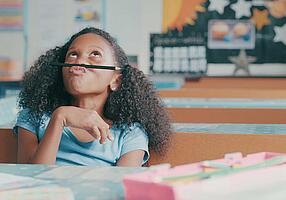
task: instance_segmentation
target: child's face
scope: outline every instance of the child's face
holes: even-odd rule
[[[65,58],[65,62],[68,63],[75,64],[73,67],[63,67],[63,78],[65,87],[68,92],[73,95],[78,96],[88,94],[101,94],[108,91],[109,85],[114,83],[119,77],[119,73],[112,70],[94,69],[87,68],[76,66],[78,64],[102,65],[113,66],[115,65],[115,61],[112,48],[108,42],[102,37],[92,33],[88,33],[80,36],[75,39],[70,46],[68,50]]]

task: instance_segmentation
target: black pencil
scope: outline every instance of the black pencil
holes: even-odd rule
[[[78,64],[62,63],[52,63],[50,64],[54,66],[65,67],[69,67],[78,66],[87,68],[98,69],[114,70],[119,70],[122,68],[115,66],[108,66],[98,65],[94,65]]]

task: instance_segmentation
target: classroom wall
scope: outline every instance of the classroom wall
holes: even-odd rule
[[[162,29],[162,16],[163,0],[113,0],[103,0],[105,3],[105,23],[104,28],[112,34],[116,38],[128,55],[138,55],[139,66],[145,73],[149,73],[149,33],[160,33]],[[75,26],[71,21],[74,7],[71,3],[76,1],[64,0],[59,1],[55,0],[46,1],[42,0],[29,0],[28,17],[27,23],[29,36],[28,59],[29,66],[41,54],[50,47],[56,44],[60,45],[63,42],[74,32],[80,28]],[[13,38],[13,40],[7,44],[7,38],[11,38],[11,34],[2,34],[1,37],[0,53],[6,51],[9,55],[12,52],[11,47],[16,47],[15,54],[21,59],[23,56],[23,39],[21,35]],[[286,75],[286,69],[285,64],[267,64],[265,65],[251,65],[250,69],[254,70],[255,74],[262,75],[266,74],[281,75]],[[224,72],[232,74],[233,70],[233,65],[212,65],[209,65],[209,75],[218,75]],[[49,16],[49,13],[56,13],[60,13],[56,16]],[[56,24],[48,28],[45,23],[49,24],[54,23]],[[39,45],[45,39],[47,43]],[[43,38],[43,32],[48,39]],[[37,16],[41,16],[40,20]]]
[[[141,0],[137,1],[129,0],[102,0],[105,6],[99,10],[106,11],[101,18],[104,22],[103,28],[109,32],[116,38],[128,55],[137,55],[140,68],[147,73],[149,66],[149,32],[161,32],[162,10],[162,0]],[[75,13],[75,2],[68,0],[60,0],[62,1],[52,0],[48,1],[42,0],[27,0],[25,25],[28,37],[27,52],[28,57],[27,62],[28,66],[34,63],[35,59],[49,49],[57,45],[61,45],[75,32],[81,29],[81,27],[76,27],[72,20]],[[0,44],[0,55],[7,56],[14,54],[11,58],[17,60],[21,63],[24,63],[24,53],[25,49],[24,40],[24,31],[22,32],[9,32],[1,33]]]
[[[149,65],[149,34],[152,32],[161,32],[162,12],[162,0],[122,0],[118,1],[114,0],[107,0],[107,17],[106,30],[113,34],[117,38],[119,43],[123,48],[127,54],[135,55],[139,55],[139,65],[142,70],[146,73],[148,73]]]
[[[58,46],[62,45],[69,39],[71,35],[77,32],[83,28],[87,26],[95,26],[100,28],[104,28],[105,24],[105,19],[104,4],[105,0],[100,1],[98,0],[90,0],[90,4],[83,4],[79,1],[61,0],[62,1],[54,0],[29,0],[27,4],[27,9],[28,13],[26,22],[28,38],[28,60],[29,66],[42,54],[49,49]],[[93,20],[89,22],[85,21],[79,22],[75,21],[75,18],[81,10],[83,10],[88,7],[89,6],[92,11],[96,11],[100,18],[100,22]]]
[[[105,12],[104,17],[105,23],[103,28],[116,38],[116,39],[128,55],[138,55],[138,63],[141,69],[146,73],[148,73],[149,65],[149,34],[152,32],[161,32],[162,12],[162,0],[140,0],[136,1],[132,0],[103,0],[105,4]],[[43,0],[30,0],[29,5],[29,26],[28,24],[30,37],[29,46],[29,62],[30,64],[41,54],[46,50],[51,47],[51,43],[60,44],[72,34],[76,29],[72,28],[73,25],[70,19],[73,17],[73,8],[71,3],[67,0],[58,1],[56,0],[47,1],[43,2]],[[65,4],[66,10],[61,17],[55,18],[48,20],[40,20],[36,17],[41,13],[48,12],[49,9],[41,9],[43,4],[48,8],[53,5],[57,5],[55,9],[59,11],[53,10],[54,13],[61,13],[61,6]],[[52,39],[47,43],[40,46],[37,40],[41,40],[44,32],[49,32],[48,36]],[[52,27],[43,26],[43,22],[48,24],[52,23],[56,23],[54,27],[62,27],[60,30]],[[68,11],[69,8],[72,11]]]

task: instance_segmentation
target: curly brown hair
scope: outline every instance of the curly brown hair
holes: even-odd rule
[[[63,63],[68,49],[72,42],[81,35],[89,33],[97,34],[107,40],[113,49],[116,63],[116,65],[122,68],[121,74],[121,84],[117,91],[110,92],[104,107],[104,116],[113,121],[114,125],[126,124],[130,125],[135,122],[140,123],[147,133],[149,138],[149,148],[160,155],[164,154],[169,144],[171,133],[171,127],[168,115],[164,108],[164,104],[157,95],[151,83],[141,70],[132,67],[128,64],[128,60],[126,55],[122,49],[108,33],[99,29],[88,27],[72,36],[68,42],[62,46],[49,50],[36,61],[29,71],[24,74],[23,87],[19,95],[19,108],[29,108],[32,120],[41,121],[42,115],[46,113],[51,114],[57,107],[65,105],[71,105],[72,100],[72,96],[66,91],[64,86],[61,68],[56,67],[51,64],[56,62]]]

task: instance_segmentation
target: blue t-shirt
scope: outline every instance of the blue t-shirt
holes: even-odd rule
[[[129,128],[126,124],[119,127],[113,127],[109,130],[115,139],[112,141],[106,140],[106,144],[100,144],[98,140],[95,140],[91,142],[82,142],[77,139],[73,133],[68,127],[64,127],[56,159],[56,165],[78,165],[101,166],[114,166],[121,156],[128,152],[136,150],[141,150],[145,151],[145,154],[143,164],[149,159],[148,142],[148,138],[145,130],[141,127],[139,123],[135,123]],[[45,133],[45,131],[50,120],[50,116],[45,114],[42,118],[42,123],[36,124],[32,122],[30,116],[28,109],[24,109],[18,113],[18,115],[15,126],[13,130],[16,135],[18,135],[18,127],[23,128],[35,134],[39,142],[41,141]]]

